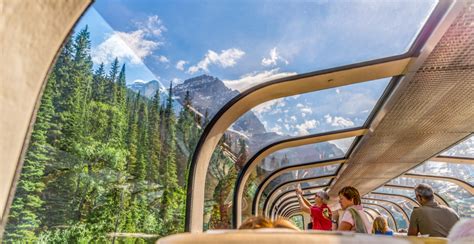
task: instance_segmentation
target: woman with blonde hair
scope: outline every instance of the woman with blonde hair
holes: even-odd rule
[[[374,219],[372,230],[372,233],[378,235],[393,235],[393,231],[389,228],[387,222],[385,218],[381,216],[379,216]]]

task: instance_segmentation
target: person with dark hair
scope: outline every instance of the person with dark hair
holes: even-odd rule
[[[338,230],[343,231],[354,231],[358,233],[372,233],[372,226],[368,218],[363,209],[360,195],[357,189],[351,186],[346,186],[339,191],[339,202],[344,212],[341,217],[338,226]]]
[[[434,195],[433,190],[430,185],[424,184],[420,184],[415,187],[416,200],[420,203],[420,207],[414,207],[410,218],[410,222],[408,230],[408,235],[418,235],[418,233],[432,237],[447,237],[451,229],[459,219],[459,217],[454,210],[448,207],[439,205],[438,203],[434,201]]]
[[[303,191],[302,191],[300,186],[298,184],[298,188],[296,189],[296,193],[300,207],[302,211],[310,214],[312,218],[312,229],[315,230],[328,230],[328,231],[332,230],[332,213],[330,209],[327,205],[327,203],[329,200],[329,195],[324,191],[320,191],[316,192],[315,197],[315,204],[313,205],[302,195]]]

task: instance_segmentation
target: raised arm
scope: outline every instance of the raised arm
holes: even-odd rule
[[[303,197],[302,193],[303,193],[300,186],[298,186],[297,190],[296,188],[296,193],[301,210],[307,213],[311,213],[310,207],[311,209],[311,204],[307,199]]]

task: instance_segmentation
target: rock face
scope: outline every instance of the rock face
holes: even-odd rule
[[[183,83],[179,84],[174,87],[174,95],[177,101],[182,104],[187,91],[189,91],[193,107],[204,116],[207,112],[209,119],[213,117],[226,103],[239,94],[239,92],[230,89],[218,78],[207,75],[202,75],[184,81]],[[235,130],[249,135],[265,133],[265,128],[253,112],[248,112],[239,119],[232,127]],[[137,82],[128,85],[128,88],[141,94],[146,97],[151,98],[160,87],[159,81],[154,80],[147,82]]]
[[[140,93],[140,94],[148,98],[151,98],[156,92],[160,87],[159,82],[156,80],[152,80],[148,82],[137,82],[127,85],[128,88],[138,93],[139,91]]]
[[[202,75],[184,81],[184,82],[175,86],[173,91],[176,102],[183,104],[185,96],[188,91],[191,99],[193,108],[202,115],[208,114],[208,119],[210,119],[228,102],[240,93],[229,88],[219,79],[215,77],[207,75]],[[274,142],[291,137],[287,135],[282,135],[272,132],[267,132],[263,124],[251,110],[236,121],[231,127],[232,130],[226,133],[232,141],[233,146],[232,150],[234,153],[238,151],[237,144],[238,138],[246,138],[250,154],[255,153],[257,149]],[[284,166],[282,161],[285,154],[294,161],[308,162],[323,159],[328,157],[343,156],[342,152],[336,145],[328,143],[322,143],[309,150],[297,148],[289,151],[277,156],[278,164],[266,162],[261,166],[267,170],[272,170],[279,167]],[[154,80],[147,82],[139,82],[131,84],[127,87],[136,92],[139,92],[145,96],[151,98],[160,87],[159,81]],[[166,92],[162,89],[163,97],[166,97]]]

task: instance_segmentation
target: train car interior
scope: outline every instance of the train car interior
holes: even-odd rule
[[[0,241],[6,243],[159,243],[164,244],[241,243],[474,243],[474,0],[311,0],[307,1],[237,0],[213,1],[94,0],[0,0],[1,59],[0,88]]]

